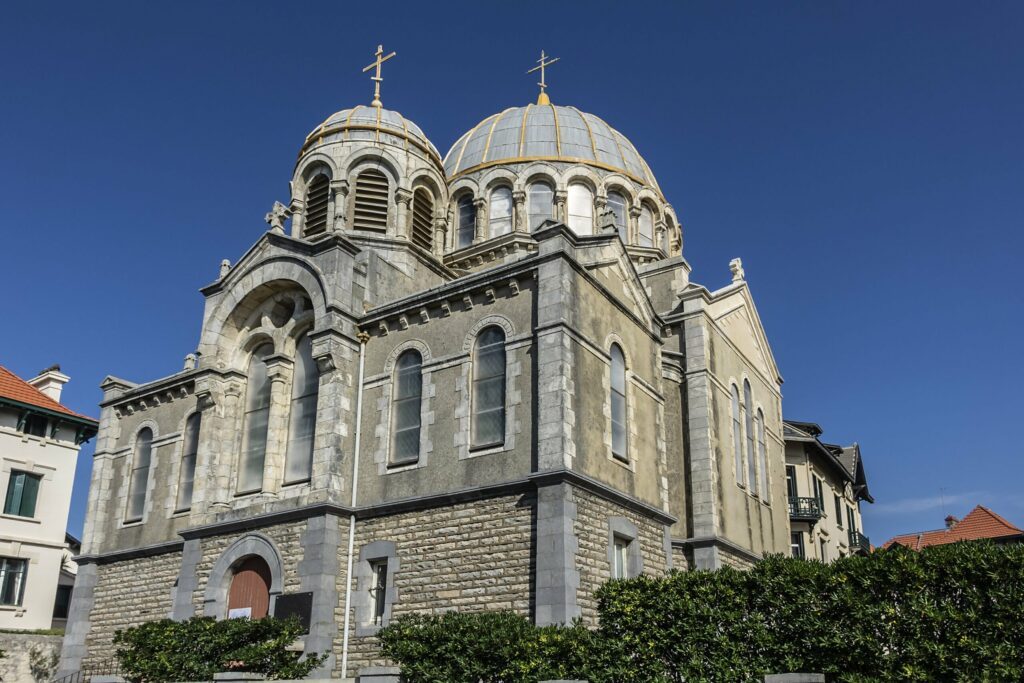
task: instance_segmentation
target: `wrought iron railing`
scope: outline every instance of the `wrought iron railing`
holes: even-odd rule
[[[822,511],[817,499],[812,497],[802,497],[792,498],[788,498],[790,516],[791,520],[817,522],[822,516]]]
[[[118,660],[112,658],[107,660],[88,665],[77,671],[66,674],[58,678],[52,679],[52,683],[89,683],[94,676],[115,676],[120,674],[120,666]]]
[[[869,553],[871,549],[870,541],[868,537],[856,530],[849,530],[849,541],[851,549],[854,553],[858,552]]]

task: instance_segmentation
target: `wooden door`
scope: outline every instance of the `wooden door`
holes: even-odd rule
[[[235,568],[228,595],[228,611],[249,608],[251,619],[259,619],[267,616],[269,611],[270,585],[271,580],[269,567],[263,559],[258,557],[249,557],[243,561]]]

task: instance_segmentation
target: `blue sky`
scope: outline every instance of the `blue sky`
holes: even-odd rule
[[[865,505],[865,530],[877,543],[898,532],[940,527],[945,513],[962,515],[979,502],[1024,525],[1021,349],[1024,320],[1017,265],[1024,249],[1024,4],[1013,2],[706,2],[694,3],[264,3],[13,3],[4,8],[5,38],[0,47],[0,179],[4,206],[0,277],[8,311],[0,320],[0,362],[26,377],[56,361],[72,376],[64,401],[74,409],[98,415],[99,383],[107,373],[141,382],[174,373],[197,343],[203,301],[197,289],[215,279],[221,258],[237,259],[265,229],[262,217],[274,200],[288,201],[288,180],[303,136],[333,111],[370,100],[372,89],[362,70],[379,41],[399,55],[385,66],[384,103],[417,122],[442,151],[486,115],[535,98],[535,78],[524,74],[542,48],[563,59],[548,73],[552,99],[599,115],[634,141],[681,218],[694,280],[715,289],[728,282],[728,260],[741,257],[782,373],[785,416],[822,424],[828,441],[861,443],[876,505]],[[92,443],[81,454],[68,529],[82,531]]]

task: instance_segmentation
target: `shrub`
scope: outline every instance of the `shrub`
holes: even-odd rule
[[[150,682],[211,680],[214,673],[230,670],[246,671],[263,674],[270,678],[303,678],[327,657],[310,652],[301,660],[301,654],[287,649],[302,632],[297,619],[283,620],[268,618],[256,620],[242,619],[215,620],[209,617],[195,617],[181,622],[166,619],[150,622],[114,633],[116,655],[124,675],[131,681]]]

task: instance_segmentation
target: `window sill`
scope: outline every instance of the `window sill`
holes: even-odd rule
[[[503,440],[489,443],[477,445],[472,445],[469,449],[470,453],[474,453],[479,451],[504,449],[505,443]]]
[[[0,518],[15,521],[19,521],[31,523],[36,524],[41,524],[42,520],[38,518],[5,513],[0,514]]]
[[[236,492],[235,491],[234,498],[238,498],[248,496],[250,496],[261,493],[263,491],[261,487],[257,489],[248,490],[244,491]]]
[[[12,605],[0,604],[0,611],[13,612],[23,611],[24,608],[20,605]]]
[[[184,517],[188,515],[191,511],[191,507],[187,507],[189,508],[184,508],[173,511],[171,517],[174,518]]]
[[[297,487],[305,484],[306,485],[310,484],[311,478],[299,479],[301,480],[287,481],[282,483],[282,488]]]
[[[142,519],[134,519],[132,520],[126,520],[121,523],[120,528],[129,528],[141,526],[145,521]]]
[[[394,463],[388,463],[386,467],[386,474],[390,474],[400,472],[416,469],[420,467],[421,465],[419,460],[413,460],[413,461]]]

